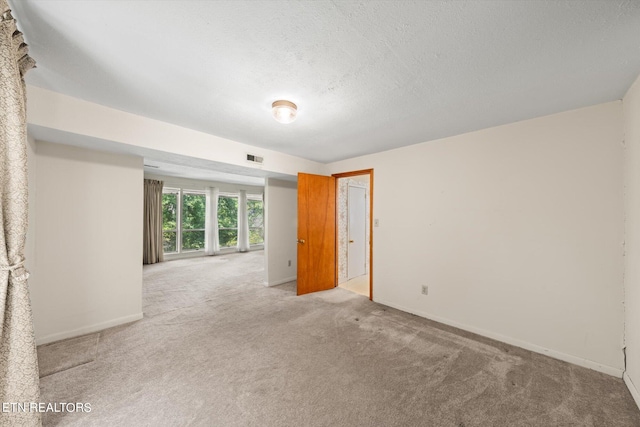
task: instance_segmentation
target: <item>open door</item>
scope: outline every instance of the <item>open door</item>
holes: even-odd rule
[[[300,295],[334,288],[336,283],[336,183],[334,177],[298,173],[298,209],[297,294]]]

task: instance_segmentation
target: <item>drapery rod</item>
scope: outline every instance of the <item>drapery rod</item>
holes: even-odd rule
[[[0,21],[4,22],[5,21],[9,21],[14,19],[11,13],[11,10],[6,10],[1,16],[1,17]]]

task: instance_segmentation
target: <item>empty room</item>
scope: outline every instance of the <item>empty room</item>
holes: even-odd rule
[[[0,0],[0,237],[0,426],[640,426],[640,0],[433,0],[290,0],[148,1]]]

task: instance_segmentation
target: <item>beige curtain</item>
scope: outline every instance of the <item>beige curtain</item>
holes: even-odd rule
[[[219,194],[219,189],[215,187],[207,187],[206,200],[205,235],[205,255],[215,255],[220,251],[219,242],[218,206]]]
[[[247,204],[247,197],[246,190],[240,190],[238,200],[238,216],[237,220],[238,228],[238,252],[246,252],[250,250],[250,241]]]
[[[163,261],[163,246],[162,223],[162,195],[163,181],[144,179],[144,234],[143,264],[151,264]]]
[[[26,139],[26,104],[24,74],[36,64],[28,55],[28,49],[11,14],[6,0],[0,0],[0,402],[39,402],[39,377],[31,307],[27,282],[28,274],[24,267],[24,249],[27,227],[28,193]],[[0,412],[0,425],[12,425],[29,426],[40,425],[40,413],[26,411]]]

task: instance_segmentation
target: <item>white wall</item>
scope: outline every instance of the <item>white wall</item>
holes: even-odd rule
[[[142,261],[143,167],[142,158],[111,154],[51,143],[36,142],[35,206],[30,207],[35,210],[35,264],[30,260],[31,276],[30,281],[36,339],[40,344],[82,334],[136,320],[142,317]]]
[[[640,380],[640,76],[629,90],[623,100],[625,144],[625,287],[625,323],[626,365],[625,380],[637,403],[640,407],[640,396],[639,392]]]
[[[297,183],[269,178],[265,185],[265,203],[264,207],[265,217],[265,267],[268,287],[296,280],[297,270]],[[291,260],[291,266],[287,265]]]
[[[107,107],[44,89],[28,85],[28,115],[27,119],[29,125],[68,133],[70,139],[81,135],[80,139],[92,138],[142,148],[245,167],[250,166],[246,159],[247,152],[264,157],[264,163],[258,169],[294,176],[300,171],[316,174],[324,168],[322,164],[305,159],[237,142],[201,132]]]
[[[374,168],[374,217],[380,221],[374,232],[374,269],[373,298],[379,302],[571,362],[620,376],[623,369],[623,194],[622,103],[618,101],[329,164],[328,173]],[[421,285],[429,285],[429,296],[421,295]]]

